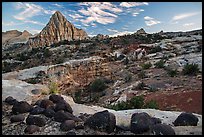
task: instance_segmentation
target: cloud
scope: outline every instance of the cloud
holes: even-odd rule
[[[151,26],[161,23],[161,22],[151,17],[147,16],[145,16],[144,19],[147,26]]]
[[[41,32],[41,30],[33,29],[29,31],[31,32],[29,33],[36,34]]]
[[[201,12],[194,12],[192,13],[187,13],[179,14],[173,17],[172,20],[175,21],[187,18],[193,16],[194,16],[200,13]]]
[[[51,5],[55,6],[59,8],[63,8],[63,6],[59,4],[55,3]]]
[[[111,32],[118,33],[118,30],[110,29],[106,29]]]
[[[15,7],[17,9],[23,9],[23,11],[19,13],[18,14],[13,16],[15,19],[23,21],[24,20],[29,19],[27,18],[32,18],[34,16],[42,14],[42,13],[47,14],[52,14],[56,11],[51,10],[47,10],[40,6],[32,3],[20,2],[18,2]]]
[[[146,2],[121,2],[120,5],[121,7],[125,7],[128,8],[137,6],[150,5]]]
[[[2,25],[5,26],[11,26],[16,25],[13,21],[9,22],[5,23],[7,22],[2,21]]]
[[[26,20],[22,22],[29,23],[40,25],[45,26],[46,24],[36,21],[30,20]]]
[[[111,35],[109,35],[109,37],[113,37],[125,35],[129,34],[133,34],[135,32],[126,31],[122,31],[124,32],[119,32],[115,34]]]
[[[106,24],[113,23],[115,22],[117,17],[119,17],[115,14],[123,11],[119,8],[109,2],[84,2],[79,4],[80,5],[86,6],[77,11],[79,12],[85,16],[86,17],[80,20],[83,23],[88,24],[93,22],[97,22],[101,24]]]
[[[79,14],[68,14],[68,16],[72,17],[74,19],[82,18],[84,17]]]
[[[185,27],[193,26],[195,24],[193,23],[186,23],[182,25]]]

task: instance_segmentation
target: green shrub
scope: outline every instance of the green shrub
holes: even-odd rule
[[[157,102],[155,100],[151,100],[145,104],[144,107],[145,108],[158,109],[159,108]]]
[[[144,78],[146,77],[145,71],[142,70],[138,75],[138,77],[143,79]]]
[[[55,82],[50,82],[48,86],[50,91],[50,94],[54,94],[59,93],[59,88],[57,83]]]
[[[131,81],[132,77],[133,76],[129,73],[128,72],[125,76],[124,80],[126,81],[124,82],[128,82]]]
[[[153,47],[149,52],[149,54],[158,52],[162,51],[162,48],[159,46],[155,46],[157,47]]]
[[[144,82],[142,82],[138,84],[136,88],[136,89],[143,90],[146,85]]]
[[[143,96],[136,96],[132,98],[126,102],[123,101],[118,103],[115,105],[109,105],[108,108],[116,110],[120,110],[135,109],[140,109],[142,108],[144,104],[144,100]]]
[[[156,61],[155,66],[157,68],[164,68],[165,61],[163,60],[161,60],[157,62]]]
[[[106,89],[107,87],[104,81],[105,80],[99,79],[94,80],[91,84],[90,87],[89,87],[91,91],[100,92]]]
[[[156,87],[150,86],[149,90],[147,91],[151,92],[154,92],[158,90]]]
[[[139,109],[143,107],[144,103],[144,97],[142,96],[134,96],[136,97],[131,98],[129,102],[130,102],[130,106],[135,109]]]
[[[173,77],[177,75],[178,74],[177,69],[172,69],[168,68],[170,69],[165,69],[167,70],[167,74],[171,77]]]
[[[198,64],[186,64],[183,69],[182,71],[184,75],[196,75],[199,71]]]
[[[143,64],[142,67],[144,69],[148,69],[153,65],[150,63],[145,63],[147,64]]]

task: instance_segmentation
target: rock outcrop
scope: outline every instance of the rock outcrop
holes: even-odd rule
[[[31,34],[27,31],[25,30],[22,32],[21,32],[17,30],[12,30],[10,31],[2,32],[2,45],[3,49],[5,47],[12,46],[13,44],[20,43],[26,43],[28,40],[30,36],[32,36],[32,34]]]
[[[138,30],[137,30],[136,34],[140,35],[144,35],[147,34],[143,28],[142,28]]]
[[[56,11],[52,16],[50,19],[50,21],[48,23],[38,35],[34,37],[30,38],[27,44],[31,46],[31,47],[42,46],[48,46],[52,44],[57,43],[60,41],[67,40],[69,41],[74,40],[82,40],[88,38],[88,36],[86,32],[84,30],[76,28],[75,26],[68,21],[67,20],[59,11]]]

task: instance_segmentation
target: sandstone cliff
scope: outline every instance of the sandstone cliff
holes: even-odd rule
[[[86,32],[84,30],[76,28],[75,26],[68,21],[67,20],[59,11],[56,11],[52,16],[50,19],[50,21],[48,23],[38,35],[34,37],[29,39],[28,44],[29,45],[32,47],[39,46],[48,46],[54,43],[58,43],[59,41],[68,40],[68,41],[75,40],[82,40],[88,38],[88,36]]]

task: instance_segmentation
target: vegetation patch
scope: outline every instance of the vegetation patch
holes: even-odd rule
[[[198,64],[186,64],[183,69],[182,71],[184,75],[196,75],[199,71]]]

